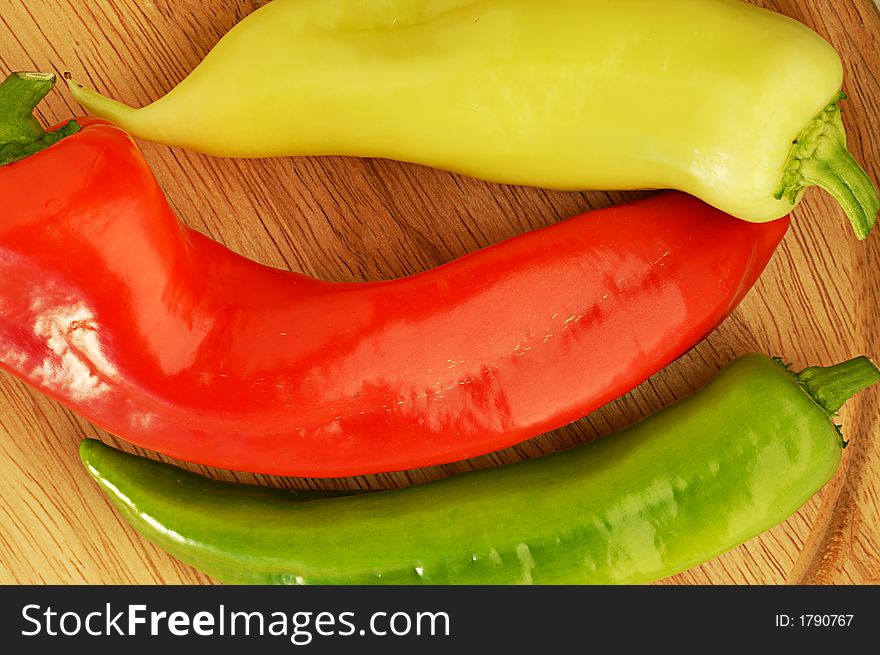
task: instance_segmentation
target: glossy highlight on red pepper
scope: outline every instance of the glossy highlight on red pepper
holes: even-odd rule
[[[736,307],[760,274],[789,225],[787,218],[764,224],[741,222],[689,196],[670,192],[627,205],[591,212],[492,246],[426,272],[391,281],[329,283],[252,262],[180,223],[134,143],[122,130],[100,119],[78,119],[81,131],[21,161],[0,168],[0,194],[6,201],[0,227],[0,366],[119,437],[176,458],[224,468],[287,475],[322,477],[375,473],[454,461],[506,447],[577,419],[633,388],[701,340]]]

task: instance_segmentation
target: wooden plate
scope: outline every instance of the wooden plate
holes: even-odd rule
[[[634,193],[550,193],[542,190],[489,184],[422,167],[385,161],[332,158],[226,160],[144,143],[143,150],[174,207],[186,223],[254,259],[331,280],[375,280],[410,274],[584,210],[620,202]],[[880,362],[880,233],[858,243],[836,203],[815,189],[795,211],[792,228],[762,278],[732,317],[698,347],[633,392],[579,422],[509,450],[466,462],[397,474],[318,482],[209,471],[212,476],[269,484],[373,488],[405,485],[565,448],[628,424],[698,387],[738,354],[755,350],[783,356],[797,367],[831,363],[863,353]],[[135,451],[5,374],[0,376],[0,583],[211,583],[208,577],[166,555],[136,534],[109,505],[78,462],[77,445],[87,435]],[[263,2],[196,0],[145,3],[133,0],[69,3],[46,0],[0,0],[0,67],[4,75],[12,70],[70,71],[96,88],[136,105],[159,97],[187,74],[229,28]],[[733,583],[879,583],[880,567],[880,386],[849,402],[840,417],[850,440],[839,475],[790,520],[727,554],[665,581],[680,584]],[[880,179],[880,47],[880,15],[870,0],[830,3],[801,0],[775,0],[759,3],[802,21],[828,39],[842,55],[845,67],[845,120],[852,150],[875,181]],[[83,113],[61,87],[40,106],[41,119],[50,124]]]

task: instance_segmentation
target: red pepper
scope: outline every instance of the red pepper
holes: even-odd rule
[[[760,225],[737,220],[689,196],[670,192],[624,206],[591,212],[475,252],[436,269],[397,280],[362,283],[329,283],[251,262],[184,225],[174,215],[136,146],[124,132],[103,120],[79,118],[80,131],[0,171],[4,214],[0,226],[0,365],[107,430],[131,442],[185,460],[232,469],[300,476],[339,476],[388,471],[452,461],[507,447],[578,418],[628,391],[692,347],[733,310],[758,277],[787,228],[788,218]]]

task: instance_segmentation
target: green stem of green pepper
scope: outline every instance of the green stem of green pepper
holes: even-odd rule
[[[615,434],[563,452],[510,465],[476,471],[404,489],[309,501],[275,490],[211,481],[166,464],[128,455],[92,440],[82,442],[80,455],[89,472],[127,520],[146,537],[184,561],[224,581],[251,583],[445,584],[560,583],[644,583],[676,573],[715,556],[776,525],[794,512],[832,477],[840,464],[841,444],[828,412],[844,398],[878,378],[877,369],[864,357],[833,367],[808,369],[799,376],[761,355],[747,355],[734,361],[698,392]]]
[[[35,107],[49,92],[55,86],[56,78],[54,74],[30,72],[17,72],[10,75],[0,85],[0,166],[13,163],[34,154],[79,131],[79,125],[73,120],[56,130],[47,133],[33,114]]]
[[[846,212],[858,239],[865,239],[876,221],[880,202],[876,188],[866,173],[847,149],[845,132],[838,103],[847,96],[841,91],[795,140],[779,187],[775,195],[776,199],[786,198],[794,205],[804,189],[810,186],[819,186],[835,197]]]
[[[811,398],[830,415],[835,414],[850,397],[880,380],[880,371],[867,357],[859,357],[828,367],[809,367],[797,374],[798,381]]]
[[[809,367],[798,373],[791,372],[788,366],[778,359],[773,360],[788,372],[817,405],[823,409],[831,419],[849,398],[880,380],[880,371],[867,357],[859,357],[828,367]],[[846,447],[849,443],[843,436],[840,426],[836,425],[842,447]]]

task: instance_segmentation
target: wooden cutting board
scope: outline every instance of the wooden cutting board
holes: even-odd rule
[[[229,160],[143,143],[143,150],[174,208],[189,225],[263,263],[337,281],[384,280],[424,270],[485,246],[588,209],[618,203],[636,193],[562,193],[486,183],[422,167],[385,161],[332,158]],[[841,210],[829,197],[814,189],[794,213],[792,228],[757,286],[732,316],[702,344],[627,396],[572,425],[506,451],[466,462],[403,473],[319,482],[188,468],[221,478],[280,485],[379,488],[407,485],[572,446],[630,423],[698,387],[738,354],[755,350],[783,356],[797,366],[828,364],[863,353],[880,362],[880,230],[864,243],[856,241]],[[87,435],[135,451],[5,374],[0,374],[0,583],[212,583],[208,577],[166,555],[139,536],[112,509],[80,465],[76,446]],[[144,104],[166,92],[192,69],[227,30],[264,2],[215,0],[92,0],[67,4],[46,0],[0,0],[0,74],[16,70],[69,71],[95,88],[133,104]],[[678,584],[773,583],[866,584],[880,581],[880,386],[850,401],[840,417],[850,440],[839,475],[790,520],[727,554],[665,581]],[[772,0],[758,3],[804,22],[830,41],[842,55],[845,68],[845,121],[852,150],[875,181],[880,179],[880,15],[871,0],[828,3],[809,0]],[[40,118],[50,124],[83,112],[60,87],[39,107]],[[1,204],[0,218],[15,207]]]

